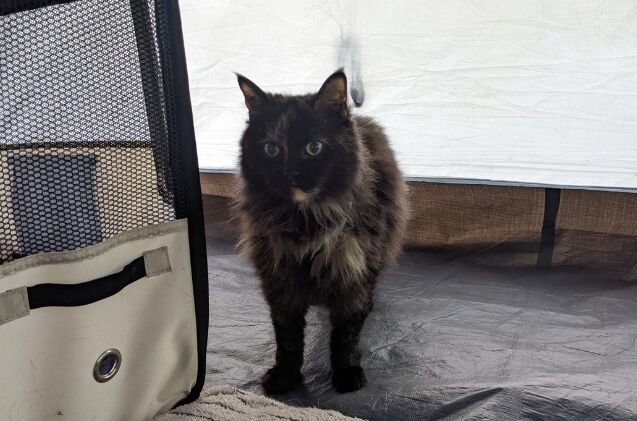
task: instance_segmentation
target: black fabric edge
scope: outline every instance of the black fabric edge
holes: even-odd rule
[[[555,225],[560,203],[561,195],[561,189],[549,188],[545,190],[544,216],[541,237],[540,247],[537,260],[537,266],[542,267],[550,267],[552,263],[553,253],[555,242]]]
[[[44,307],[76,307],[91,304],[102,300],[112,296],[119,292],[127,286],[145,277],[146,276],[145,261],[143,256],[136,259],[127,265],[119,272],[98,279],[76,284],[60,284],[46,283],[33,286],[27,288],[29,307],[32,310]]]
[[[79,0],[0,0],[0,16],[3,16],[27,11],[49,6],[74,2]]]
[[[155,41],[154,22],[150,19],[156,11],[151,9],[147,0],[129,0],[139,63],[141,70],[141,78],[145,109],[157,177],[157,188],[165,203],[172,207],[175,200],[172,187],[172,176],[168,162],[162,162],[156,148],[163,143],[169,141],[167,125],[162,97],[164,91],[161,76],[163,72],[159,73],[159,53]],[[161,39],[157,41],[161,43]]]
[[[185,209],[177,209],[177,218],[188,218],[188,229],[197,327],[198,361],[198,372],[196,382],[187,397],[175,406],[192,402],[198,398],[203,387],[205,379],[209,316],[208,277],[206,242],[204,228],[203,210],[198,161],[190,97],[180,13],[177,0],[165,0],[170,56],[171,63],[162,63],[171,67],[171,73],[164,70],[165,74],[172,74],[172,84],[174,95],[174,114],[176,129],[182,154],[181,171],[176,172],[182,174],[185,199]]]

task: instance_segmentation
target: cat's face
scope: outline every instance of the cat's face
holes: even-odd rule
[[[339,71],[328,78],[317,94],[302,96],[289,96],[266,94],[252,82],[240,75],[238,79],[250,116],[241,144],[242,149],[241,162],[243,176],[251,188],[276,197],[284,202],[306,205],[335,197],[347,189],[358,169],[358,146],[347,107],[346,80],[345,75]]]

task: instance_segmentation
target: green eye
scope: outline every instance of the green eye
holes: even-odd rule
[[[319,155],[322,151],[324,146],[322,142],[318,141],[314,141],[309,143],[308,143],[305,148],[305,152],[310,156],[315,156]]]
[[[280,152],[280,148],[277,144],[270,142],[269,142],[264,145],[264,152],[267,156],[272,157],[276,157]]]

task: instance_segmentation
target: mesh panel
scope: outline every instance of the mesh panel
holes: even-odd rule
[[[83,0],[66,2],[0,1],[0,263],[34,253],[68,250],[93,244],[131,228],[168,221],[178,216],[183,194],[176,186],[175,168],[180,168],[179,146],[173,126],[170,85],[170,69],[160,58],[166,57],[163,10],[157,10],[153,1]]]

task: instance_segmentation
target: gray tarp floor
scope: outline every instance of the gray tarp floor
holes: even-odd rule
[[[292,393],[274,397],[289,404],[335,409],[349,415],[374,420],[508,420],[521,419],[544,420],[637,420],[637,285],[613,280],[611,276],[585,269],[545,271],[491,267],[477,264],[466,258],[454,258],[431,253],[409,251],[378,285],[374,310],[367,321],[362,336],[363,364],[369,384],[358,392],[340,395],[334,392],[329,381],[329,322],[326,310],[318,308],[310,311],[306,330],[305,383]],[[210,290],[210,320],[208,354],[207,385],[228,384],[261,393],[259,378],[274,362],[275,344],[268,312],[251,266],[233,250],[234,233],[224,201],[205,196],[205,204]]]

